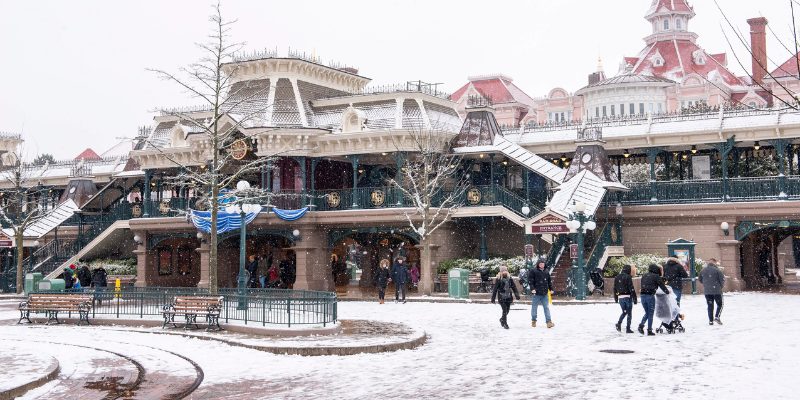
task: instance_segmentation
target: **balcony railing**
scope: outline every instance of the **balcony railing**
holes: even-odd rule
[[[800,176],[776,177],[745,177],[722,179],[676,181],[659,181],[635,183],[626,183],[630,191],[620,194],[620,201],[626,205],[649,204],[670,204],[716,202],[728,201],[733,202],[780,200],[793,199],[800,199]],[[785,188],[781,191],[782,181]],[[608,202],[613,202],[614,198],[610,198]]]

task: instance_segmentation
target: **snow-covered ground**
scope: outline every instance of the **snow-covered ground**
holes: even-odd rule
[[[664,397],[683,399],[796,398],[796,360],[800,354],[796,333],[800,332],[800,296],[748,293],[726,295],[722,326],[708,326],[703,296],[683,296],[686,333],[651,337],[616,332],[613,327],[620,308],[614,304],[552,306],[554,329],[530,327],[529,306],[513,306],[509,321],[510,331],[499,326],[500,306],[487,304],[378,303],[344,302],[338,306],[341,319],[368,319],[404,323],[426,331],[430,336],[428,343],[418,349],[391,353],[320,357],[281,356],[211,341],[95,327],[80,328],[81,334],[97,330],[95,337],[74,335],[74,326],[45,327],[0,325],[0,342],[3,348],[17,346],[16,339],[56,342],[67,340],[125,353],[136,344],[172,351],[191,358],[203,371],[204,381],[191,398],[350,398],[354,399],[399,398],[483,399],[490,398],[611,398],[634,399]],[[59,346],[43,343],[37,349],[58,356]],[[631,350],[631,354],[600,353],[602,349]],[[642,314],[640,305],[634,308],[634,329]],[[152,361],[150,365],[166,374],[173,371]],[[177,374],[189,374],[188,367],[181,367]],[[0,378],[13,372],[3,369]]]

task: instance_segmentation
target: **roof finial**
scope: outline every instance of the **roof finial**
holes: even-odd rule
[[[602,59],[600,55],[598,55],[597,68],[597,72],[604,72],[603,68]]]

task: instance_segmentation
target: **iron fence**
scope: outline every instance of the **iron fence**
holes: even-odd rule
[[[337,297],[333,292],[279,289],[248,289],[241,295],[237,289],[219,289],[218,294],[224,299],[219,321],[242,321],[246,324],[277,325],[325,325],[337,322]],[[92,317],[99,315],[111,316],[115,318],[127,317],[142,318],[149,316],[161,316],[164,306],[172,304],[174,296],[199,295],[209,295],[209,290],[197,288],[130,287],[117,292],[112,289],[103,291],[40,291],[36,293],[94,294],[95,299],[99,300],[92,309]]]

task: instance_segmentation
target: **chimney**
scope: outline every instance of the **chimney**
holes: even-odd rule
[[[767,58],[766,39],[765,28],[768,22],[766,18],[760,17],[746,20],[750,27],[752,62],[752,76],[753,82],[760,85],[763,84],[763,79],[767,74]]]

